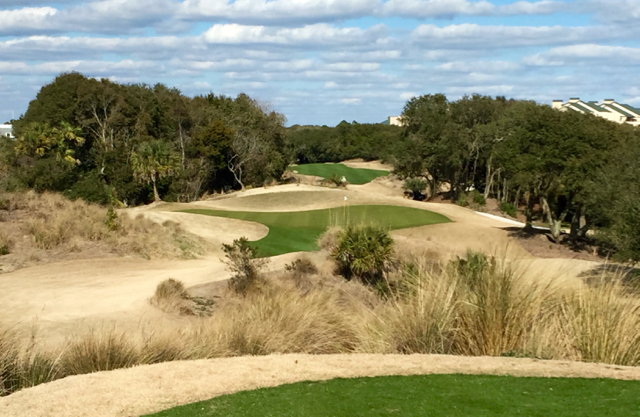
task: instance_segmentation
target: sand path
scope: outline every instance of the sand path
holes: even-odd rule
[[[438,355],[380,355],[354,354],[350,355],[292,355],[228,358],[167,363],[71,377],[18,392],[8,397],[0,398],[0,415],[16,417],[71,417],[90,416],[94,417],[137,416],[234,392],[301,381],[370,376],[436,374],[485,374],[523,376],[557,377],[611,378],[640,381],[640,368],[603,365],[562,361],[542,361],[527,359],[484,357],[475,358]]]

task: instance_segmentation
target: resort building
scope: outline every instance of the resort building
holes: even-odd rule
[[[8,124],[1,124],[0,127],[0,137],[9,138],[14,138],[12,125]]]
[[[626,123],[635,126],[640,126],[640,108],[636,108],[626,104],[618,103],[612,99],[606,99],[599,103],[595,101],[584,102],[578,98],[571,98],[566,104],[561,100],[554,100],[552,107],[561,111],[566,111],[570,110],[582,113],[589,113],[617,123]]]
[[[391,116],[388,118],[388,122],[387,124],[394,126],[403,126],[403,125],[400,119],[402,118],[399,116]]]

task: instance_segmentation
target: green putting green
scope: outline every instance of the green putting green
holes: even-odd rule
[[[352,417],[356,416],[377,417],[383,416],[424,417],[507,417],[516,416],[539,417],[569,417],[598,416],[623,417],[640,415],[640,381],[629,381],[598,379],[525,378],[479,375],[429,375],[404,377],[400,376],[351,379],[339,379],[323,382],[305,382],[223,396],[206,401],[175,408],[151,415],[155,417],[285,417]]]
[[[366,169],[361,169],[348,167],[340,163],[322,163],[318,164],[310,164],[298,165],[290,167],[292,170],[296,170],[299,174],[318,176],[326,179],[333,175],[336,175],[340,177],[344,176],[350,184],[357,184],[355,185],[365,184],[376,178],[389,175],[389,171]]]
[[[260,256],[273,256],[291,252],[306,251],[314,251],[318,249],[316,242],[319,236],[330,226],[344,226],[350,224],[356,224],[377,225],[392,230],[449,222],[451,221],[442,215],[425,210],[400,206],[380,205],[355,205],[321,210],[290,212],[239,212],[219,210],[195,209],[183,210],[183,212],[251,221],[266,225],[269,229],[268,235],[264,238],[253,243],[258,247]]]

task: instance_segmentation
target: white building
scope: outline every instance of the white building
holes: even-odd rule
[[[586,102],[576,98],[572,98],[565,103],[561,100],[554,100],[552,107],[561,111],[566,111],[570,110],[582,113],[589,113],[617,123],[626,123],[635,126],[640,126],[640,109],[626,104],[617,103],[614,99],[605,99],[600,103],[593,101]]]
[[[398,126],[403,126],[403,124],[401,121],[401,116],[390,116],[388,119],[388,123],[389,125]]]
[[[10,138],[14,139],[13,133],[13,129],[11,124],[1,124],[0,127],[0,137]]]

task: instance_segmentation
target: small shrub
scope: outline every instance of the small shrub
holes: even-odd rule
[[[403,185],[403,189],[411,192],[414,199],[419,199],[423,195],[423,191],[427,188],[428,184],[425,180],[418,178],[410,178],[405,181]]]
[[[480,192],[477,190],[473,190],[473,196],[472,194],[474,204],[481,206],[485,206],[486,204],[486,199],[484,198],[484,194]]]
[[[468,197],[466,193],[460,193],[458,196],[458,197],[455,202],[458,205],[462,207],[468,207],[469,205],[469,201]]]
[[[501,202],[500,205],[500,211],[514,218],[517,217],[517,208],[512,203],[506,202]]]
[[[619,280],[612,280],[593,287],[589,287],[573,294],[567,298],[562,309],[563,316],[561,321],[566,337],[571,341],[570,345],[576,349],[580,360],[589,362],[606,363],[630,366],[640,366],[640,300],[627,292]]]
[[[303,274],[315,274],[318,272],[317,268],[313,262],[307,258],[299,258],[290,264],[285,264],[285,270],[289,272]]]
[[[116,231],[120,229],[121,227],[121,223],[117,214],[113,207],[109,207],[107,211],[105,220],[105,224],[110,231]]]
[[[343,182],[344,177],[334,173],[335,174],[331,174],[327,179],[328,181],[339,187],[346,187],[347,184],[346,179]]]
[[[495,260],[480,252],[468,251],[465,257],[458,257],[450,263],[455,269],[458,275],[462,278],[472,291],[474,291],[482,280],[484,274],[488,273],[490,268],[495,268],[496,265]]]
[[[189,302],[189,298],[184,285],[181,281],[170,278],[162,282],[157,287],[154,296],[150,299],[150,303],[165,312],[174,313],[185,315],[196,315]]]
[[[300,288],[305,285],[309,285],[309,277],[318,273],[318,270],[316,266],[312,261],[305,257],[299,258],[290,264],[285,265],[285,271],[289,272],[289,277],[292,279],[296,286]]]
[[[340,227],[331,226],[318,238],[317,243],[321,250],[333,251],[338,244],[339,236],[342,230]]]
[[[4,396],[16,391],[21,388],[20,379],[19,354],[19,348],[14,334],[7,331],[2,331],[0,334],[0,396]]]
[[[171,278],[162,282],[157,286],[154,298],[158,300],[163,299],[185,298],[187,294],[184,285],[181,281]]]
[[[393,241],[388,232],[379,227],[367,226],[354,227],[350,226],[338,235],[338,243],[332,253],[332,257],[336,260],[341,274],[348,280],[356,278],[364,282],[375,286],[384,276],[394,261]]]
[[[131,367],[140,363],[139,354],[130,338],[125,332],[110,331],[94,332],[85,336],[74,342],[67,348],[62,358],[62,364],[65,374],[70,375],[76,375]]]
[[[17,335],[9,331],[0,331],[0,397],[8,395],[21,389],[30,387],[49,382],[64,376],[62,373],[57,360],[49,356],[38,351],[35,343],[30,344],[26,349],[21,349]]]
[[[229,282],[229,288],[239,295],[246,295],[248,291],[262,279],[260,269],[266,264],[267,260],[263,259],[256,259],[257,249],[249,245],[247,238],[244,237],[234,240],[233,245],[223,244],[222,248],[225,253],[226,258],[225,262],[233,274]]]
[[[74,183],[73,185],[65,194],[69,199],[73,200],[82,199],[88,202],[104,205],[108,204],[112,200],[113,191],[104,182],[97,171],[92,171],[83,178]]]
[[[11,251],[11,247],[12,249],[13,242],[4,232],[0,231],[0,256],[9,254]]]

